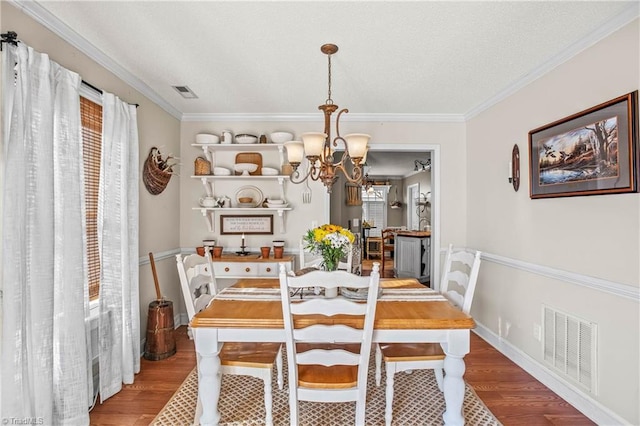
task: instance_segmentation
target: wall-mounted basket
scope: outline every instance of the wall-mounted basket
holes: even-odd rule
[[[170,162],[172,156],[169,156],[163,160],[159,150],[155,147],[152,147],[147,158],[144,163],[143,168],[143,181],[148,191],[153,195],[157,195],[164,191],[169,182],[173,172],[172,168],[174,164]]]

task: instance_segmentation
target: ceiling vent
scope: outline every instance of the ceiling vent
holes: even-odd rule
[[[195,99],[199,97],[187,86],[172,86],[183,98],[190,99]]]

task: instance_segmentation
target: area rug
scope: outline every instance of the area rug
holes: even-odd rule
[[[443,395],[439,390],[432,370],[415,370],[411,374],[397,373],[395,377],[394,391],[393,425],[443,425],[442,415],[445,407]],[[224,375],[218,409],[221,414],[220,425],[263,425],[265,418],[263,384],[262,380],[248,376]],[[198,377],[195,368],[150,425],[159,426],[193,425],[197,399]],[[299,405],[301,425],[353,425],[355,421],[355,402],[341,403],[318,403],[301,401]],[[385,398],[384,373],[383,369],[383,382],[379,388],[375,384],[375,369],[373,361],[370,366],[366,412],[366,425],[384,425]],[[468,384],[465,384],[464,411],[465,423],[469,425],[501,425]],[[274,371],[273,386],[273,417],[274,425],[289,425],[289,415],[286,363],[284,373],[285,383],[283,391],[278,389]]]

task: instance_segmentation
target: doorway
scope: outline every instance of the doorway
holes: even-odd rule
[[[398,194],[405,194],[405,199],[401,201],[406,208],[402,213],[403,220],[408,229],[424,229],[418,218],[418,224],[409,226],[408,213],[409,208],[415,212],[420,202],[420,197],[422,193],[430,192],[430,223],[431,227],[430,276],[431,288],[439,289],[440,262],[440,146],[431,144],[415,145],[379,144],[370,146],[369,154],[384,153],[382,161],[387,165],[393,153],[407,153],[411,158],[420,159],[431,158],[431,168],[429,172],[430,184],[428,188],[418,186],[410,196],[406,185],[404,190],[399,189]],[[339,184],[335,185],[332,195],[325,194],[326,217],[329,222],[347,226],[351,225],[352,230],[362,236],[362,209],[351,206],[346,206],[345,199],[343,192],[344,180],[341,180]],[[382,165],[378,166],[373,164],[370,170],[372,176],[378,174],[376,168],[382,169]],[[413,162],[408,166],[406,172],[413,171]],[[416,190],[418,197],[413,197]]]

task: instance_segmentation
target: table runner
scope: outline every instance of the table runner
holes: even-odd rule
[[[382,295],[377,299],[380,301],[446,301],[447,299],[435,290],[427,288],[382,288]],[[267,301],[280,300],[281,294],[279,288],[251,288],[247,287],[241,288],[230,287],[222,290],[215,297],[215,299],[222,300],[238,300]],[[316,295],[313,289],[305,289],[302,298],[324,298],[324,295]],[[299,298],[299,294],[295,296]]]

